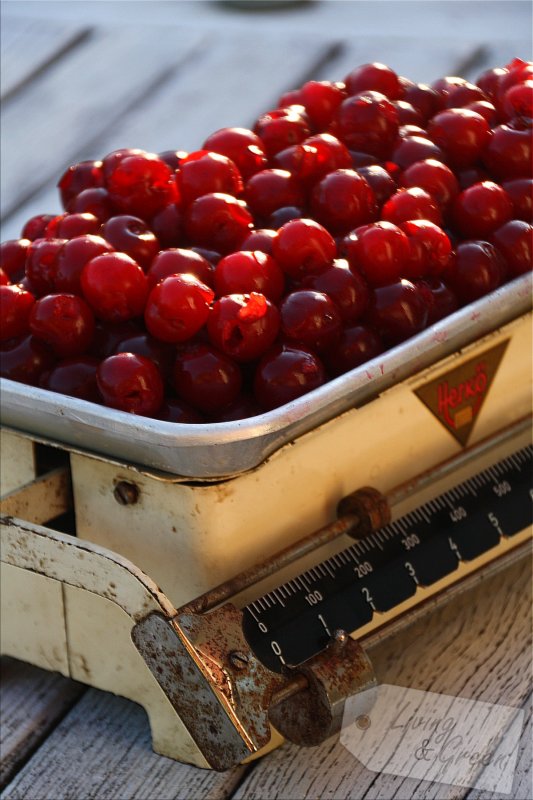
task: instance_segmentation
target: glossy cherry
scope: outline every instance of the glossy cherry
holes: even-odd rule
[[[98,359],[88,356],[80,356],[65,359],[56,364],[49,372],[44,373],[41,379],[41,387],[54,392],[84,400],[100,403],[102,399],[97,387],[96,374],[99,363]]]
[[[214,298],[214,293],[212,289],[200,281],[193,275],[187,273],[171,275],[162,280],[151,290],[146,303],[144,318],[147,329],[154,337],[165,342],[180,343],[189,339],[202,328],[208,317],[210,304]]]
[[[16,285],[2,285],[0,288],[0,341],[5,341],[17,337],[23,336],[29,334],[29,320],[30,314],[35,303],[35,298],[32,293]]]
[[[344,325],[352,323],[360,317],[368,307],[370,298],[368,286],[359,272],[355,269],[350,269],[347,261],[343,259],[336,259],[332,265],[319,274],[307,276],[302,283],[302,287],[326,294],[334,302]]]
[[[513,209],[511,200],[504,189],[493,181],[484,181],[472,185],[459,194],[453,203],[452,217],[456,230],[460,232],[464,238],[485,239],[497,228],[501,226],[511,218]]]
[[[418,187],[413,187],[405,189],[401,189],[389,198],[382,208],[382,219],[397,225],[403,222],[415,219],[426,219],[440,226],[442,223],[442,216],[438,206],[434,199],[425,190]]]
[[[520,219],[530,223],[533,222],[533,178],[519,178],[508,181],[503,181],[502,187],[507,193],[513,205],[513,212],[512,217],[515,219]]]
[[[14,283],[23,277],[27,257],[31,243],[30,239],[15,239],[3,241],[0,245],[0,267]]]
[[[28,220],[23,227],[20,238],[34,241],[45,236],[45,232],[48,225],[55,215],[45,214],[41,214],[33,217]]]
[[[73,199],[83,191],[92,188],[96,188],[103,187],[104,182],[102,161],[83,161],[68,167],[58,182],[58,186],[63,207],[67,210],[70,203]]]
[[[173,372],[174,386],[179,397],[196,409],[204,413],[216,413],[231,405],[240,394],[242,383],[242,377],[240,369],[234,360],[212,347],[204,344],[197,344],[185,348],[178,353]]]
[[[58,257],[61,250],[67,240],[50,238],[34,240],[28,250],[25,270],[33,288],[38,295],[41,296],[54,291]]]
[[[267,169],[257,173],[248,180],[245,187],[244,196],[250,209],[257,217],[266,219],[277,209],[288,206],[304,206],[304,192],[299,182],[287,170],[275,169]]]
[[[42,341],[31,335],[12,339],[5,343],[0,350],[0,376],[8,379],[35,386],[39,384],[40,376],[51,368],[55,362],[55,358],[50,347]]]
[[[413,220],[402,223],[400,227],[407,237],[409,242],[409,255],[403,271],[403,276],[410,279],[428,276],[437,277],[443,273],[449,262],[452,250],[450,239],[442,229],[428,220]]]
[[[446,212],[459,192],[459,185],[457,179],[451,169],[440,161],[433,159],[426,159],[411,164],[403,173],[401,177],[401,184],[407,188],[417,187],[426,191],[436,202],[442,211]]]
[[[154,234],[142,219],[127,215],[117,215],[106,221],[102,228],[102,236],[115,250],[127,254],[141,266],[146,273],[160,248],[159,242]]]
[[[309,136],[311,132],[308,121],[295,105],[287,108],[274,110],[260,116],[254,126],[254,130],[261,140],[266,155],[270,157],[290,146],[301,142]]]
[[[456,168],[465,168],[475,163],[482,155],[491,138],[491,133],[488,123],[479,113],[462,108],[453,108],[440,112],[432,118],[428,126],[428,136],[446,153],[446,160]]]
[[[233,251],[238,248],[252,227],[252,216],[244,203],[230,195],[219,193],[213,193],[197,198],[190,206],[185,215],[185,228],[187,235],[192,243],[225,254]]]
[[[354,272],[360,271],[372,287],[381,286],[398,281],[404,273],[404,269],[410,255],[409,244],[406,234],[396,225],[386,221],[380,221],[369,225],[358,227],[342,240],[341,251],[345,256]]]
[[[377,205],[373,192],[366,180],[354,170],[337,170],[330,173],[317,183],[313,190],[311,197],[311,210],[316,220],[334,234],[343,234],[358,226],[372,221],[377,216]]]
[[[402,279],[401,281],[374,289],[373,302],[365,318],[370,326],[381,338],[386,345],[391,346],[403,341],[421,331],[426,326],[428,317],[428,308],[421,292],[412,282]]]
[[[262,293],[252,292],[248,294],[228,294],[216,301],[209,313],[207,327],[210,340],[215,347],[238,362],[247,362],[259,358],[269,349],[276,339],[280,325],[280,315],[277,308]]]
[[[163,381],[156,365],[146,357],[131,353],[121,353],[112,356],[102,361],[97,370],[97,384],[105,404],[109,407],[139,415],[148,416],[156,414],[162,406],[164,395]]]
[[[78,294],[82,294],[81,283],[81,273],[86,263],[96,256],[112,252],[113,248],[106,240],[99,236],[87,235],[68,240],[60,249],[57,257],[54,281],[54,287],[56,291]]]
[[[473,240],[459,243],[443,276],[444,281],[449,285],[461,304],[469,303],[482,297],[495,289],[500,285],[505,267],[501,256],[493,245],[487,242]]]
[[[324,355],[324,359],[329,372],[334,376],[338,376],[363,364],[379,355],[383,350],[383,343],[375,331],[365,325],[353,325],[343,328],[339,342]]]
[[[515,277],[532,270],[533,266],[533,225],[522,220],[510,220],[491,233],[490,240],[504,257],[506,261],[510,277]]]
[[[242,193],[243,185],[241,176],[234,162],[226,156],[212,151],[201,150],[190,153],[182,160],[176,175],[176,181],[183,204],[188,205],[198,197],[210,193],[219,192],[236,196]]]
[[[273,241],[273,254],[276,260],[283,270],[293,279],[300,279],[307,275],[321,272],[330,266],[336,254],[336,245],[332,236],[323,226],[311,219],[299,219],[288,222],[279,229],[277,236]]]
[[[84,265],[80,278],[83,295],[100,319],[113,322],[125,321],[141,315],[144,310],[148,289],[147,279],[142,269],[134,260],[124,253],[112,253],[96,256]]]
[[[350,149],[367,153],[382,158],[387,158],[390,154],[398,133],[399,122],[397,110],[385,95],[375,91],[368,90],[362,94],[357,94],[348,98],[340,105],[335,118],[336,125],[335,130],[343,143]]]
[[[220,129],[209,136],[203,144],[203,149],[216,152],[228,157],[234,162],[241,175],[245,179],[267,167],[267,159],[265,155],[263,143],[257,134],[250,130],[243,128],[232,127]]]
[[[315,354],[304,348],[287,344],[277,346],[263,357],[257,367],[254,380],[254,395],[257,401],[263,409],[269,410],[285,404],[292,401],[323,384],[325,380],[325,372],[323,364]]]
[[[404,95],[404,89],[397,74],[388,66],[379,62],[374,62],[359,66],[352,70],[346,77],[344,81],[348,94],[352,95],[369,90],[373,90],[380,92],[391,100],[401,99]]]
[[[230,254],[219,261],[214,272],[214,286],[218,296],[229,294],[248,294],[252,292],[258,292],[264,294],[271,302],[278,302],[283,294],[285,286],[285,278],[279,263],[274,257],[258,250],[253,251],[240,251]]]
[[[82,298],[72,294],[62,293],[48,295],[36,301],[31,310],[29,321],[30,330],[33,335],[48,344],[57,356],[64,358],[81,355],[87,351],[91,345],[95,327],[94,316],[90,307]]]
[[[214,271],[210,263],[198,253],[190,249],[180,248],[173,248],[160,251],[153,260],[150,268],[147,273],[148,284],[151,289],[160,281],[172,275],[188,273],[194,276],[201,282],[212,288],[214,277]]]
[[[106,179],[106,187],[113,203],[124,214],[133,216],[148,220],[170,203],[175,202],[177,195],[173,172],[168,165],[153,153],[142,153],[123,157],[109,170]]]
[[[339,338],[341,329],[341,316],[336,306],[329,296],[322,292],[304,289],[295,291],[286,296],[280,305],[281,323],[281,331],[285,341],[300,344],[319,353],[327,349]]]

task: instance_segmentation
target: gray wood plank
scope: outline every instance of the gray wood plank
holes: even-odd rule
[[[82,41],[89,35],[89,28],[75,23],[64,23],[57,21],[42,21],[31,19],[20,19],[7,13],[2,15],[2,22],[0,30],[0,91],[3,101],[33,77]]]
[[[530,690],[531,652],[529,637],[531,613],[530,564],[526,561],[489,579],[468,594],[457,597],[448,605],[373,648],[371,654],[379,682],[521,707]],[[452,800],[469,796],[468,789],[369,772],[334,738],[309,752],[287,744],[262,760],[245,779],[235,795],[235,800],[244,800],[326,798],[337,800],[383,798],[387,800],[406,798]],[[525,755],[524,766],[516,772],[515,783],[523,787],[528,766]],[[527,750],[530,741],[525,730],[521,747]]]
[[[50,125],[48,136],[52,139],[54,130],[57,144],[50,156],[45,185],[2,222],[2,240],[18,237],[25,221],[36,213],[60,213],[60,203],[55,185],[63,170],[73,161],[88,158],[99,158],[117,147],[134,146],[157,152],[166,149],[198,149],[208,134],[225,125],[251,125],[255,117],[274,106],[279,96],[291,85],[291,80],[302,82],[313,75],[336,52],[336,44],[317,37],[259,35],[252,40],[235,35],[211,39],[189,59],[185,69],[175,69],[159,86],[116,116],[102,132],[93,123],[77,143],[77,150],[69,157],[62,149],[65,137],[75,147],[72,135],[63,133],[77,113],[67,103],[62,103]],[[5,139],[5,160],[17,156],[19,149],[18,138],[14,135],[10,143]],[[154,48],[159,32],[158,28],[147,31],[148,47]],[[13,174],[3,191],[8,213],[16,204],[7,198],[8,183],[13,184],[15,178]],[[13,121],[13,130],[23,125],[22,118]]]
[[[241,767],[225,773],[218,773],[193,767],[156,755],[151,749],[149,725],[145,711],[133,702],[91,688],[64,719],[3,792],[2,798],[36,800],[60,800],[68,798],[118,798],[126,800],[130,798],[168,800],[172,798],[186,798],[190,800],[221,800],[228,797],[239,781],[245,769]]]
[[[2,657],[1,664],[0,703],[2,724],[0,730],[0,788],[6,785],[21,765],[74,703],[84,690],[81,685],[57,674],[48,672],[9,657]]]
[[[121,29],[98,30],[89,40],[68,54],[14,96],[5,105],[2,122],[1,170],[2,174],[1,211],[3,217],[36,191],[59,177],[62,169],[74,160],[89,142],[100,136],[130,107],[138,104],[187,59],[191,57],[203,40],[202,34],[161,28],[148,37],[142,28],[127,26]]]

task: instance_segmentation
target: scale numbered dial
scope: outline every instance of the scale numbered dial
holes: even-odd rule
[[[256,655],[269,669],[280,672],[284,665],[298,665],[322,650],[338,628],[360,635],[378,617],[394,610],[415,596],[419,590],[437,585],[465,564],[472,568],[488,553],[519,534],[531,524],[533,447],[529,445],[476,474],[388,525],[258,598],[243,609],[243,631],[250,646]]]

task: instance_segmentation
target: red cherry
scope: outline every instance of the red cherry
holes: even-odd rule
[[[348,169],[352,167],[352,160],[349,149],[336,137],[328,133],[318,133],[304,140],[303,145],[311,147],[316,151],[316,157],[314,169],[314,173],[318,179],[330,172],[339,169]]]
[[[519,219],[529,222],[533,222],[533,178],[519,178],[502,182],[502,187],[507,193],[513,205],[513,211],[512,218]]]
[[[20,280],[23,276],[27,257],[31,243],[30,239],[15,239],[3,241],[0,245],[0,267],[13,282]]]
[[[386,169],[378,165],[360,166],[356,171],[366,180],[373,192],[378,206],[381,207],[391,195],[395,193],[397,186],[395,181]]]
[[[69,167],[62,176],[58,183],[62,203],[64,208],[68,209],[69,203],[78,195],[83,191],[92,188],[98,188],[103,186],[103,174],[101,161],[83,161]]]
[[[193,274],[176,274],[163,279],[151,291],[147,299],[144,317],[147,329],[154,337],[165,342],[177,343],[186,341],[199,331],[206,321],[209,313],[209,305],[214,298],[214,292],[207,286],[199,281]]]
[[[383,350],[383,345],[377,334],[368,327],[361,325],[355,325],[343,329],[339,342],[324,356],[326,364],[333,377],[349,371],[378,356]]]
[[[444,213],[459,192],[459,187],[456,177],[449,167],[437,160],[428,159],[416,162],[409,166],[404,172],[401,179],[402,185],[407,188],[418,187],[426,191],[436,202]]]
[[[494,246],[484,241],[466,241],[458,244],[455,252],[455,256],[451,258],[448,266],[442,277],[456,295],[461,304],[469,303],[487,294],[495,289],[500,285],[504,268],[501,257]]]
[[[148,220],[163,209],[167,205],[176,201],[177,195],[173,172],[162,160],[152,153],[142,153],[123,157],[110,169],[106,179],[106,184],[111,200],[122,213]]]
[[[357,228],[344,238],[342,244],[342,251],[346,256],[352,270],[361,272],[371,286],[375,287],[393,283],[399,280],[403,273],[410,254],[409,244],[406,234],[397,226],[387,221],[382,221]]]
[[[45,233],[46,238],[55,238],[70,239],[83,235],[98,234],[100,229],[100,220],[92,214],[88,213],[66,213],[55,217],[50,221],[46,228]]]
[[[510,220],[493,232],[490,237],[491,241],[505,258],[511,278],[531,271],[533,258],[533,225],[521,220]]]
[[[420,290],[411,282],[407,280],[403,280],[381,287],[374,289],[374,301],[367,315],[368,324],[381,337],[385,344],[391,346],[405,340],[419,332],[426,326],[428,317],[428,309]]]
[[[284,293],[285,281],[283,273],[276,259],[265,253],[257,250],[255,251],[238,251],[225,257],[217,264],[214,274],[214,286],[218,296],[230,294],[248,294],[252,292],[260,292],[273,302],[278,302]]]
[[[136,217],[125,215],[111,217],[102,227],[102,235],[115,250],[125,253],[138,263],[145,272],[149,269],[150,265],[160,249],[158,240],[143,220]]]
[[[194,276],[201,282],[212,288],[214,277],[214,272],[209,262],[194,250],[177,248],[160,251],[153,261],[147,275],[149,290],[162,280],[172,275],[188,273]]]
[[[67,207],[67,211],[72,214],[83,213],[88,213],[94,216],[102,223],[111,217],[114,213],[113,205],[106,189],[102,188],[89,188],[81,192],[70,201]]]
[[[8,276],[6,272],[0,267],[0,286],[3,286],[10,285],[10,281]]]
[[[412,220],[401,224],[401,228],[408,238],[410,254],[404,268],[403,275],[408,278],[419,278],[425,276],[439,276],[447,267],[452,251],[450,240],[442,229],[428,220]]]
[[[465,106],[466,109],[473,111],[481,115],[487,122],[490,127],[495,127],[498,121],[498,113],[496,107],[490,102],[486,100],[478,100]]]
[[[440,278],[428,276],[422,279],[416,279],[414,282],[421,293],[428,309],[428,319],[427,324],[430,325],[451,314],[459,308],[459,303],[456,296],[452,291]]]
[[[526,128],[517,127],[510,124],[502,124],[494,129],[490,140],[482,156],[483,163],[495,179],[509,179],[525,177],[531,177],[531,131]]]
[[[404,170],[413,164],[422,160],[431,159],[442,162],[445,158],[442,150],[429,139],[421,136],[414,135],[403,139],[396,145],[392,153],[392,161]]]
[[[298,290],[287,295],[280,305],[281,323],[281,330],[285,340],[308,347],[319,353],[327,349],[339,338],[341,329],[341,319],[338,309],[330,298],[325,293],[309,290]]]
[[[476,83],[479,87],[489,99],[494,100],[497,96],[499,83],[502,77],[507,74],[508,70],[504,68],[495,67],[497,68],[491,68],[485,71],[477,78]]]
[[[241,390],[242,382],[242,376],[238,365],[231,359],[224,354],[207,345],[200,344],[187,347],[178,353],[174,369],[174,385],[179,397],[204,413],[216,413],[229,406],[237,399]]]
[[[95,326],[93,313],[85,301],[76,295],[61,293],[48,295],[38,300],[32,308],[29,321],[31,333],[49,345],[58,356],[63,358],[81,355],[87,351],[92,341]]]
[[[279,208],[287,206],[303,206],[304,200],[304,195],[301,187],[297,180],[287,170],[273,169],[268,169],[257,173],[247,181],[244,193],[247,203],[254,214],[260,217],[266,218]]]
[[[86,263],[81,274],[81,285],[84,296],[99,318],[107,321],[116,322],[125,321],[141,315],[144,310],[148,288],[147,279],[142,269],[134,260],[124,253],[111,253],[97,256]]]
[[[163,402],[164,391],[163,382],[158,369],[154,363],[147,358],[131,353],[122,353],[112,356],[102,361],[98,368],[96,377],[98,388],[107,406],[138,415],[149,416],[158,412]]]
[[[397,111],[394,106],[385,95],[375,91],[368,90],[363,94],[357,94],[343,101],[336,114],[336,128],[339,138],[351,149],[371,154],[380,158],[387,158],[397,137],[399,124]]]
[[[101,396],[98,390],[96,380],[96,374],[99,363],[98,359],[88,356],[82,356],[63,360],[54,366],[49,372],[44,374],[41,379],[42,388],[61,394],[97,403],[101,402]]]
[[[74,238],[66,242],[59,251],[57,258],[54,286],[56,291],[77,294],[82,294],[80,279],[83,268],[88,261],[99,255],[112,252],[113,247],[100,236],[87,235]]]
[[[438,93],[427,84],[420,83],[405,87],[405,92],[404,99],[412,105],[422,116],[424,122],[431,118],[436,112],[442,108],[442,102]]]
[[[66,240],[62,239],[51,239],[38,239],[32,242],[29,248],[26,263],[26,275],[35,291],[39,296],[44,295],[54,290],[57,267],[58,256]]]
[[[219,193],[205,195],[196,199],[187,210],[185,218],[185,227],[188,237],[193,243],[202,247],[214,249],[224,254],[236,250],[252,228],[252,217],[245,204],[230,195]]]
[[[234,162],[241,175],[245,180],[268,166],[261,139],[249,129],[233,127],[235,128],[223,128],[210,135],[203,144],[203,149],[216,152],[226,156]]]
[[[349,95],[353,95],[368,90],[373,90],[380,92],[391,100],[401,99],[404,95],[404,89],[396,73],[389,67],[379,62],[375,62],[359,66],[352,70],[345,79],[346,89]]]
[[[311,132],[306,119],[298,110],[296,106],[274,110],[260,116],[254,126],[254,130],[261,140],[266,154],[271,157],[287,147],[301,142],[309,136]]]
[[[162,161],[169,166],[171,170],[175,171],[179,169],[181,162],[189,155],[188,152],[181,150],[167,150],[157,154]]]
[[[308,81],[302,87],[299,93],[300,97],[299,104],[303,105],[310,120],[315,129],[321,131],[325,130],[333,119],[336,111],[341,102],[346,98],[346,92],[343,86],[329,81]]]
[[[533,80],[528,80],[521,83],[518,83],[509,88],[504,94],[502,104],[504,113],[507,118],[511,118],[516,116],[533,117]]]
[[[446,92],[446,108],[458,108],[467,106],[478,101],[485,101],[487,98],[484,92],[476,85],[468,82],[464,82],[459,85],[451,86]]]
[[[31,293],[16,285],[2,285],[0,288],[0,341],[5,341],[9,339],[26,335],[29,333],[29,319],[31,311],[35,302],[35,297]]]
[[[491,138],[491,133],[488,123],[479,113],[462,108],[453,108],[441,112],[434,116],[428,126],[428,135],[445,153],[448,161],[457,168],[467,167],[475,163],[480,157]]]
[[[241,244],[239,249],[243,251],[248,251],[252,252],[257,251],[261,251],[269,255],[272,255],[273,242],[277,235],[277,231],[270,229],[253,229]]]
[[[31,385],[38,385],[41,375],[52,367],[54,363],[54,357],[50,347],[40,340],[30,335],[28,336],[9,340],[0,351],[0,376],[12,380]]]
[[[410,124],[419,126],[422,128],[424,124],[425,120],[420,111],[415,108],[412,104],[404,100],[397,100],[392,102],[396,109],[400,126]]]
[[[266,221],[267,226],[272,229],[277,230],[290,221],[301,219],[304,215],[302,209],[294,206],[286,206],[275,210],[268,218]]]
[[[246,362],[259,358],[269,349],[276,339],[280,325],[280,316],[277,308],[262,294],[254,292],[248,294],[229,294],[216,301],[209,313],[207,328],[210,340],[222,352],[239,362]]]
[[[452,215],[455,227],[465,238],[471,238],[486,239],[489,234],[509,220],[512,215],[512,203],[504,189],[496,183],[488,181],[475,184],[464,190],[454,201]]]
[[[306,277],[302,284],[303,288],[326,294],[335,303],[343,324],[352,323],[359,318],[368,307],[370,298],[368,288],[363,278],[357,270],[350,270],[348,262],[342,259],[337,259],[329,268],[319,274]]]
[[[160,372],[163,379],[170,381],[175,355],[174,347],[155,338],[145,333],[141,333],[121,340],[110,355],[121,353],[131,353],[149,358],[156,365]]]
[[[254,382],[254,394],[257,401],[264,409],[269,410],[292,401],[323,384],[325,380],[324,368],[320,360],[307,349],[285,344],[276,347],[262,358],[257,367]]]
[[[161,247],[168,248],[178,247],[182,239],[183,217],[182,211],[175,203],[171,203],[164,208],[152,218],[150,225],[153,232],[159,242]]]
[[[377,213],[377,207],[374,195],[369,185],[363,177],[353,170],[337,170],[330,173],[317,183],[313,190],[311,197],[311,207],[314,215],[320,223],[334,233],[343,234],[355,227],[372,221]]]
[[[189,154],[181,161],[179,169],[176,174],[176,180],[183,203],[188,205],[198,197],[210,193],[218,192],[236,196],[242,193],[243,187],[242,179],[234,162],[224,155],[206,150],[199,150]]]
[[[422,189],[417,187],[411,187],[413,188],[401,189],[389,198],[382,208],[382,219],[397,225],[410,220],[417,219],[425,219],[430,221],[439,226],[442,224],[442,216],[436,203],[430,195]]]
[[[290,277],[297,279],[313,273],[319,273],[330,266],[336,254],[336,247],[334,239],[323,226],[311,219],[299,219],[288,222],[279,229],[277,237],[273,240],[273,254],[277,262]]]
[[[29,219],[24,226],[21,233],[21,238],[33,241],[44,237],[46,229],[49,223],[54,217],[56,215],[43,214],[37,215]]]
[[[146,155],[146,151],[136,148],[120,148],[122,149],[114,150],[105,156],[102,161],[102,171],[104,179],[104,184],[106,184],[114,170],[122,160],[128,157],[138,156],[142,156]]]

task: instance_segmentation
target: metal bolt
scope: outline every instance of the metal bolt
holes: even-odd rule
[[[117,502],[122,505],[132,505],[137,503],[139,495],[139,489],[136,484],[124,481],[120,481],[115,486],[113,494]]]
[[[365,714],[358,716],[355,721],[356,727],[362,730],[368,729],[371,725],[371,721],[369,716]]]
[[[332,637],[336,644],[342,646],[346,643],[348,639],[348,635],[345,631],[341,629],[334,630],[333,637]]]
[[[229,660],[231,664],[235,669],[239,670],[243,670],[247,668],[248,664],[248,659],[246,655],[238,651],[234,651],[229,654]]]

